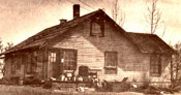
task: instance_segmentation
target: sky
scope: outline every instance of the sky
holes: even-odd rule
[[[100,9],[104,9],[104,10],[111,18],[112,14],[111,15],[112,11],[113,4],[115,0],[0,0],[0,35],[1,41],[2,39],[4,43],[9,42],[11,42],[15,44],[15,45],[19,43],[37,33],[49,27],[56,25],[60,23],[59,21],[60,19],[64,19],[71,20],[73,16],[72,11],[73,13],[72,8],[73,4],[80,4],[81,8],[80,10],[80,14],[83,15],[94,11]],[[164,23],[161,23],[159,29],[155,33],[167,43],[173,45],[181,40],[181,0],[160,0],[157,4],[158,9],[161,11],[161,18]],[[148,3],[146,3],[146,0],[118,0],[119,2],[119,7],[125,15],[125,19],[124,24],[122,27],[125,31],[131,32],[144,33],[148,33],[150,29],[149,28],[147,22],[146,24],[145,14],[147,13],[147,9]],[[162,37],[162,31],[164,30],[163,26],[165,26],[165,33]]]

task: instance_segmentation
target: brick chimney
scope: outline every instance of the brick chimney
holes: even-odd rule
[[[67,19],[60,19],[60,24],[63,24],[67,22]]]
[[[78,4],[74,4],[73,7],[73,19],[80,17],[80,5]]]

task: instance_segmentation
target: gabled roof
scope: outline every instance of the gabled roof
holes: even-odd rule
[[[7,51],[1,54],[1,55],[4,54],[5,54],[21,50],[29,48],[42,46],[46,44],[48,41],[49,40],[54,38],[58,36],[59,35],[60,35],[67,31],[73,27],[74,27],[79,24],[93,16],[97,14],[106,14],[100,9],[98,10],[93,12],[80,17],[74,19],[67,22],[66,23],[57,25],[46,29],[42,31],[27,39],[19,44],[18,44]]]
[[[100,16],[104,16],[110,23],[114,24],[115,28],[117,28],[122,33],[126,36],[126,38],[130,39],[133,43],[135,45],[139,48],[142,53],[151,53],[155,52],[162,53],[172,53],[173,51],[173,49],[171,48],[163,41],[157,36],[152,34],[148,34],[132,33],[126,32],[118,25],[103,11],[99,9],[99,10],[93,12],[77,18],[67,22],[66,23],[57,25],[46,29],[40,32],[29,38],[17,45],[5,52],[1,54],[0,55],[1,55],[17,51],[30,48],[37,47],[41,47],[46,46],[46,45],[49,41],[50,40],[54,38],[59,37],[59,35],[61,35],[74,27],[80,24],[84,21],[90,19],[96,15],[98,15],[103,14]]]
[[[156,53],[160,53],[171,54],[175,52],[172,48],[168,45],[160,38],[156,35],[154,34],[138,33],[126,32],[128,33],[130,37],[132,42],[136,44],[136,45],[140,50],[142,53],[154,53],[152,52]]]

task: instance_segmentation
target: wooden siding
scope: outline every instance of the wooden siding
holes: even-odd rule
[[[13,77],[19,77],[24,78],[28,73],[26,72],[27,66],[27,55],[31,55],[31,59],[29,60],[34,60],[34,63],[32,62],[30,63],[31,65],[34,64],[33,70],[34,70],[34,74],[36,74],[34,76],[39,79],[43,79],[44,75],[43,77],[43,62],[44,64],[43,59],[43,53],[44,51],[35,50],[31,51],[33,50],[27,50],[25,51],[21,51],[14,53],[10,55],[6,55],[5,62],[5,74],[4,78],[7,79],[11,79]],[[15,72],[12,73],[12,67],[13,63],[15,66]],[[36,51],[36,55],[35,53]]]
[[[68,32],[63,39],[61,35],[59,38],[59,42],[56,38],[57,43],[53,45],[48,47],[54,48],[65,49],[73,49],[77,50],[77,68],[75,74],[78,74],[78,70],[79,66],[85,65],[89,67],[90,68],[98,68],[102,69],[98,71],[98,77],[102,80],[114,80],[121,81],[123,78],[128,77],[128,81],[132,82],[135,81],[139,82],[143,81],[148,78],[148,79],[154,82],[166,82],[169,80],[168,71],[166,74],[166,69],[165,69],[170,61],[171,56],[169,55],[163,55],[161,59],[162,59],[162,73],[161,77],[150,77],[149,73],[150,65],[150,54],[144,54],[139,51],[139,50],[133,43],[117,30],[116,30],[114,25],[110,24],[109,22],[105,22],[105,24],[104,37],[94,36],[90,36],[90,20],[86,20],[82,25],[80,25],[72,30],[68,31]],[[48,61],[48,50],[45,48],[41,50],[36,49],[38,56],[37,63],[36,71],[37,69],[37,77],[41,79],[46,79],[52,77],[52,70],[50,65]],[[107,51],[114,51],[118,53],[118,63],[117,74],[105,74],[105,68],[104,70],[105,64],[105,58],[104,53]],[[11,74],[11,68],[10,68],[12,64],[12,57],[6,57],[5,61],[6,63],[5,68],[5,76],[7,79],[19,74]],[[19,76],[21,76],[25,75],[24,69],[26,69],[25,63],[22,63],[22,65],[20,71],[15,70],[17,71],[15,72],[20,72]],[[31,53],[34,51],[25,51],[27,52],[22,52],[25,53]],[[19,56],[16,60],[21,60]],[[147,78],[143,78],[143,77],[147,77]]]
[[[11,75],[11,66],[10,68],[11,64],[11,59],[8,57],[6,57],[5,61],[4,59],[5,63],[4,69],[5,67],[4,71],[5,69],[4,78],[6,79],[10,79]]]
[[[19,77],[24,78],[24,66],[22,58],[23,56],[19,53],[14,54],[9,56],[9,55],[6,56],[5,63],[5,73],[4,78],[7,79],[11,79],[13,77]]]
[[[78,50],[78,60],[77,64],[78,66],[77,68],[82,65],[85,65],[90,67],[91,68],[102,68],[102,70],[98,72],[99,77],[102,81],[103,79],[112,80],[116,80],[121,81],[124,77],[128,77],[128,79],[130,82],[134,80],[139,81],[143,81],[143,75],[146,74],[146,76],[151,77],[149,76],[150,54],[146,54],[140,53],[139,49],[134,46],[125,36],[120,33],[114,28],[113,29],[113,25],[109,24],[109,22],[106,22],[105,27],[105,36],[103,37],[93,36],[95,37],[90,36],[90,25],[89,21],[88,21],[76,28],[71,32],[70,31],[70,35],[56,44],[51,47],[57,48],[74,49]],[[118,73],[116,74],[105,74],[104,65],[104,52],[106,51],[114,51],[118,52]],[[168,61],[164,60],[166,61],[161,64],[163,64],[167,65]],[[165,58],[166,59],[169,57]]]

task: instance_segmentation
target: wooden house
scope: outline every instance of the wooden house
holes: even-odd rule
[[[8,80],[14,77],[19,77],[23,79],[27,76],[31,75],[39,79],[44,80],[48,79],[52,77],[56,78],[65,72],[72,70],[76,76],[80,66],[88,66],[90,71],[97,73],[98,77],[102,82],[102,80],[115,81],[113,80],[121,81],[123,78],[128,77],[128,81],[131,82],[142,83],[148,80],[154,83],[158,83],[169,82],[169,75],[166,71],[167,67],[171,61],[171,57],[174,52],[172,48],[171,48],[161,39],[157,35],[153,34],[135,33],[127,32],[118,25],[101,9],[82,16],[80,16],[80,5],[74,5],[73,9],[73,19],[69,21],[62,19],[60,20],[60,24],[46,29],[40,32],[29,38],[5,52],[0,55],[5,55],[5,69],[4,78]]]

